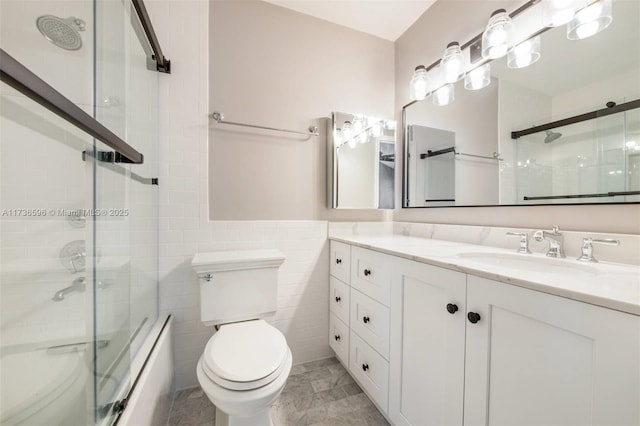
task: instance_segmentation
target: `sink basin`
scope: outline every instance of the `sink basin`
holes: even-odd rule
[[[546,274],[580,276],[592,276],[596,275],[600,272],[597,268],[568,260],[557,259],[520,254],[496,253],[462,253],[457,255],[458,258],[464,259],[487,266],[504,268],[526,272],[542,273]]]

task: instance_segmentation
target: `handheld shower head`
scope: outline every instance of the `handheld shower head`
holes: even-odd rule
[[[549,130],[546,131],[546,136],[544,140],[544,143],[550,143],[558,139],[562,136],[562,134],[558,132],[554,132]]]

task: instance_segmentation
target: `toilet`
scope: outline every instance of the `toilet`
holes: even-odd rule
[[[201,320],[206,326],[216,326],[217,332],[209,339],[197,365],[197,377],[202,390],[216,407],[216,426],[271,426],[270,409],[284,388],[292,366],[292,354],[282,333],[262,319],[275,314],[277,307],[277,289],[278,269],[285,259],[284,254],[277,249],[197,253],[191,263],[200,280]]]

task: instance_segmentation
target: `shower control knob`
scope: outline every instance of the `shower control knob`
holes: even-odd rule
[[[335,301],[339,303],[341,301],[341,297],[337,296],[335,297]]]
[[[363,321],[366,325],[366,323],[370,322],[370,318],[368,316],[364,316],[363,319]]]
[[[362,368],[364,372],[365,371],[366,372],[369,368],[368,364],[364,363],[366,364],[362,364]]]
[[[455,304],[450,303],[446,305],[446,307],[447,311],[451,314],[455,314],[459,309],[457,305]]]
[[[339,258],[336,258],[336,264],[341,264],[342,262],[343,261]]]
[[[480,321],[481,318],[479,314],[475,312],[469,312],[467,316],[468,320],[473,324],[475,324]]]
[[[335,335],[334,337],[336,341],[340,341],[340,336],[339,335]]]
[[[369,269],[365,269],[363,272],[365,276],[369,276],[371,275],[371,271]]]

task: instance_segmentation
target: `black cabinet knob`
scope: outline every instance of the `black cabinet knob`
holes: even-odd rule
[[[362,368],[364,372],[365,371],[366,372],[369,368],[368,364],[362,364]]]
[[[474,324],[480,321],[481,317],[478,313],[474,312],[469,312],[467,315],[468,321]]]
[[[363,319],[363,321],[366,325],[366,323],[370,322],[370,318],[368,316],[364,316]]]
[[[339,341],[340,340],[340,336],[339,335],[335,335],[334,337],[336,341]]]
[[[371,271],[369,269],[365,269],[363,272],[365,276],[367,276],[371,275]]]
[[[335,297],[335,301],[339,303],[341,301],[341,297],[337,296]]]
[[[456,313],[459,309],[457,305],[455,304],[450,303],[446,305],[446,308],[449,313],[452,314]]]
[[[336,264],[341,264],[342,262],[343,261],[339,258],[336,258]]]

